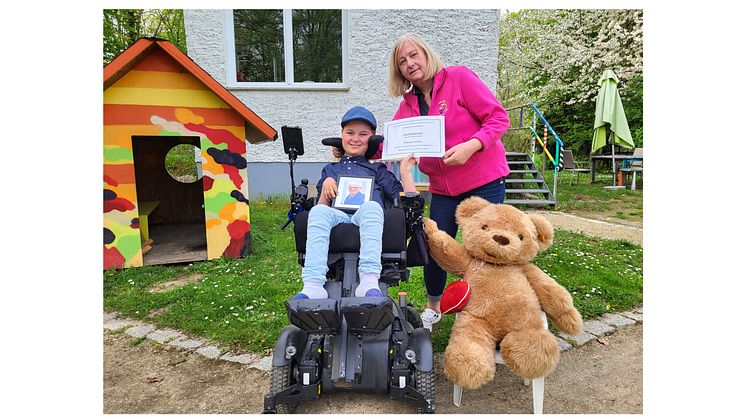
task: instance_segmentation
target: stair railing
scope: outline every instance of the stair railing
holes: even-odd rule
[[[511,127],[510,130],[519,129],[529,129],[532,135],[531,148],[531,157],[534,158],[535,154],[535,143],[540,144],[543,152],[547,156],[553,167],[553,195],[556,199],[558,172],[564,168],[563,154],[564,144],[538,108],[535,103],[530,102],[526,104],[505,109],[508,111],[519,109],[519,122],[518,127]],[[555,141],[554,155],[548,150],[548,141],[544,141],[538,134],[536,130],[537,120],[537,116],[545,126],[545,137],[547,130],[552,134]],[[525,113],[524,108],[530,108],[533,112],[531,124],[524,126],[524,121]]]
[[[553,186],[553,194],[556,201],[557,197],[556,191],[558,175],[559,171],[564,168],[563,155],[564,144],[560,138],[548,122],[535,104],[531,101],[530,105],[531,107],[541,120],[555,139],[555,157],[552,162],[554,167]],[[546,151],[546,145],[541,141],[542,145]]]

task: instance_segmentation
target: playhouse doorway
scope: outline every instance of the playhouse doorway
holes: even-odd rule
[[[188,136],[132,136],[132,143],[141,236],[143,243],[143,265],[150,265],[178,263],[207,260],[207,248],[203,189],[198,137]]]

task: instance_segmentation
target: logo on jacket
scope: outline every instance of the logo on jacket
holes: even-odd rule
[[[440,101],[438,105],[438,111],[440,115],[444,115],[447,111],[448,110],[448,106],[446,100],[444,99]]]

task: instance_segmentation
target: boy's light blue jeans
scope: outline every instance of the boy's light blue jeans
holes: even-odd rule
[[[377,201],[368,201],[361,205],[359,209],[352,215],[325,205],[317,205],[313,206],[308,217],[306,251],[306,260],[301,274],[304,282],[317,282],[323,285],[326,281],[327,265],[330,233],[332,228],[339,224],[346,223],[352,223],[359,227],[361,245],[358,272],[363,273],[372,273],[379,274],[382,268],[381,261],[383,225],[383,209]]]

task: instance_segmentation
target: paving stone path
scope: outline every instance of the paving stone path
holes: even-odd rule
[[[235,354],[221,348],[214,344],[207,344],[203,339],[194,339],[187,337],[184,333],[168,328],[158,329],[155,325],[124,317],[115,312],[104,312],[103,329],[112,333],[123,333],[136,338],[144,338],[159,344],[172,346],[189,351],[194,351],[198,354],[207,358],[239,363],[263,371],[270,371],[272,355],[264,356],[253,353]],[[584,345],[594,339],[602,338],[618,329],[642,322],[643,308],[639,307],[634,309],[618,313],[608,313],[599,318],[584,321],[583,330],[578,336],[572,336],[561,333],[557,334],[558,345],[561,351]]]

